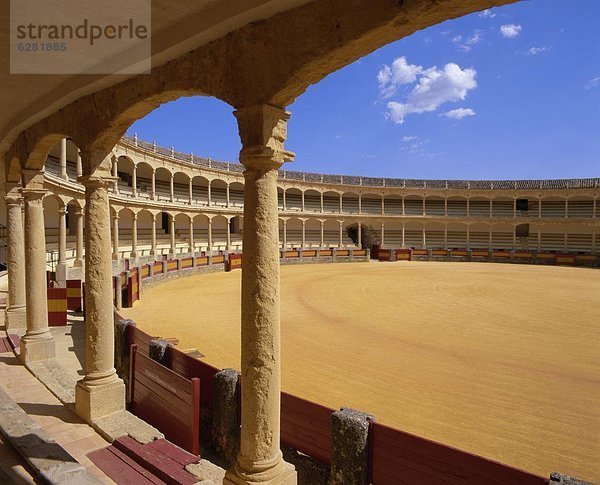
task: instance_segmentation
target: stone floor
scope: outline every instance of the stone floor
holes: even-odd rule
[[[104,483],[113,483],[103,472],[92,463],[86,454],[105,447],[109,444],[94,429],[84,422],[65,406],[39,381],[24,367],[12,353],[2,353],[0,357],[0,381],[5,392],[38,424],[49,437],[57,442],[92,474]]]

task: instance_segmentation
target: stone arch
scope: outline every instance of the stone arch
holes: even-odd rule
[[[208,187],[210,182],[209,179],[201,175],[195,175],[192,179],[193,203],[199,205],[208,205]]]
[[[169,201],[170,199],[170,185],[172,176],[172,172],[168,168],[164,167],[157,167],[155,173],[155,196],[156,200]]]
[[[361,207],[362,213],[371,214],[382,214],[382,196],[374,193],[366,193],[361,195]]]
[[[354,192],[344,192],[342,196],[342,208],[344,214],[359,214],[359,209],[358,194]]]
[[[154,169],[151,164],[145,161],[140,161],[136,163],[137,193],[137,197],[149,198],[151,197],[152,187],[152,176]]]
[[[305,209],[306,212],[321,212],[321,194],[318,190],[312,189],[307,189],[304,191]]]
[[[237,207],[243,207],[244,199],[244,184],[240,182],[234,181],[229,184],[230,206]],[[278,191],[279,194],[279,188]]]
[[[211,204],[223,207],[227,206],[227,200],[226,196],[227,188],[227,183],[223,180],[217,178],[213,178],[210,183],[211,189]]]
[[[340,192],[330,190],[323,193],[323,208],[324,212],[329,213],[340,213]]]
[[[189,188],[190,176],[188,173],[181,171],[177,171],[173,173],[173,192],[174,198],[172,199],[176,202],[189,202]]]

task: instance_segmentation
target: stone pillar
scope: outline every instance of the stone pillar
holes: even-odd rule
[[[538,218],[542,218],[542,203],[543,199],[540,197],[539,201],[538,212]]]
[[[444,200],[444,216],[448,217],[448,200],[446,197]]]
[[[517,217],[516,216],[517,206],[517,201],[515,197],[513,200],[513,218]]]
[[[230,187],[228,182],[226,185],[226,207],[229,208],[230,204]]]
[[[537,251],[541,251],[541,228],[538,229],[537,240]],[[490,248],[491,246],[491,236],[490,238]],[[490,228],[490,232],[491,234],[491,230]]]
[[[448,249],[448,238],[447,224],[445,224],[444,227],[444,249]]]
[[[60,177],[65,180],[68,180],[67,169],[67,139],[62,137],[60,147],[60,157],[59,161],[60,167]]]
[[[305,212],[305,192],[303,191],[301,191],[301,206],[302,212]]]
[[[565,212],[564,217],[567,218],[568,218],[568,211],[569,201],[567,197],[565,200]]]
[[[340,194],[339,203],[339,213],[342,214],[343,212],[343,194]]]
[[[156,220],[157,214],[151,214],[152,218],[151,239],[151,250],[150,254],[154,256],[157,252],[156,247]]]
[[[8,286],[8,305],[5,314],[5,323],[7,331],[26,329],[26,292],[25,259],[25,243],[23,226],[22,209],[23,199],[18,190],[19,184],[10,185],[6,184],[7,195],[5,199],[7,207],[7,252]]]
[[[81,153],[79,149],[77,149],[76,169],[76,173],[77,177],[78,178],[82,176],[82,168]]]
[[[174,175],[172,174],[170,174],[170,202],[174,202]]]
[[[405,214],[405,198],[406,197],[402,196],[401,201],[401,212],[404,217]]]
[[[118,159],[114,157],[112,164],[112,174],[114,178],[115,176],[115,181],[113,187],[114,192],[117,194],[119,193],[118,180],[119,182],[118,175]]]
[[[280,350],[280,299],[277,188],[277,170],[284,162],[292,159],[293,154],[284,150],[283,144],[286,137],[286,126],[289,114],[278,108],[262,105],[236,111],[242,144],[239,161],[245,166],[244,215],[243,246],[244,250],[242,278],[242,332],[241,339],[242,401],[240,451],[234,466],[225,476],[224,484],[297,484],[297,478],[293,466],[283,461],[280,445],[280,387],[281,373]]]
[[[151,178],[151,200],[155,200],[156,198],[156,192],[155,188],[156,184],[156,172],[153,168]]]
[[[426,230],[424,225],[422,228],[422,243],[423,249],[426,249]]]
[[[467,225],[466,230],[466,249],[470,249],[470,225]]]
[[[285,251],[287,248],[287,219],[283,219],[283,250]]]
[[[138,214],[133,212],[132,217],[132,250],[130,254],[131,258],[136,258],[138,257],[137,250],[137,226]]]
[[[466,211],[467,209],[467,217],[470,217],[470,198],[467,198],[466,202],[467,206]],[[516,199],[515,201],[515,208],[516,206]]]
[[[174,215],[170,215],[170,254],[175,255],[176,251],[175,229],[175,217]]]
[[[134,164],[132,174],[132,195],[133,197],[137,197],[137,166],[138,165]]]
[[[230,231],[231,227],[230,219],[227,219],[226,234],[227,239],[226,242],[226,247],[227,251],[230,251],[231,249],[231,235]]]
[[[58,260],[56,268],[56,282],[62,287],[66,287],[67,272],[66,253],[66,219],[67,209],[64,205],[58,209],[59,221],[59,235],[58,256]]]
[[[211,188],[211,182],[209,179],[207,187],[207,204],[209,207],[212,203]]]
[[[283,198],[282,196],[283,202],[283,209],[284,211],[287,210],[286,203],[286,191],[287,190],[283,189]]]
[[[75,211],[76,223],[76,257],[74,263],[74,267],[83,267],[84,244],[84,240],[83,209],[78,207]]]
[[[368,442],[369,430],[369,422],[374,420],[373,416],[348,408],[344,408],[333,413],[331,418],[332,428],[332,446],[331,471],[329,485],[355,485],[368,483],[368,472],[369,450]]]
[[[493,216],[493,199],[490,199],[489,204],[489,217],[492,218]]]
[[[112,234],[113,244],[112,259],[116,261],[120,260],[119,245],[119,216],[116,212],[113,216],[113,227]]]
[[[358,249],[362,249],[362,225],[359,221],[357,231],[357,245]]]
[[[320,247],[324,247],[324,221],[322,220],[320,220]]]
[[[305,229],[306,221],[307,220],[302,219],[301,221],[302,225],[301,242],[301,246],[302,248],[306,247]]]
[[[212,251],[212,219],[210,218],[208,218],[207,235],[208,240],[207,243],[207,249],[208,251]]]
[[[493,230],[491,225],[489,228],[488,240],[489,244],[489,248],[490,250],[492,249],[493,241]]]
[[[20,347],[21,351],[20,356],[27,366],[30,362],[50,359],[55,357],[55,343],[48,327],[48,313],[46,283],[46,250],[44,216],[42,201],[47,192],[43,188],[43,171],[23,170],[23,176],[26,187],[21,190],[25,201],[25,254],[26,312],[27,329],[25,335],[21,340]]]
[[[193,203],[193,190],[192,179],[190,176],[189,183],[189,204],[192,205]]]
[[[402,224],[401,229],[401,247],[404,248],[405,248],[405,224]]]
[[[343,222],[341,221],[339,221],[339,242],[338,247],[342,247],[343,245]]]
[[[189,248],[188,246],[189,252],[193,255],[195,251],[194,238],[194,221],[193,217],[190,217],[189,226]]]
[[[324,211],[324,197],[323,192],[320,192],[320,213],[323,213]]]
[[[125,385],[117,375],[114,365],[114,330],[112,272],[110,238],[110,210],[108,196],[108,188],[114,181],[111,177],[104,178],[96,176],[85,176],[80,179],[85,188],[86,198],[85,224],[86,228],[85,246],[86,254],[85,276],[86,286],[86,360],[84,379],[78,381],[75,391],[75,405],[77,414],[90,424],[96,419],[125,409]]]
[[[425,216],[426,216],[426,200],[425,196],[422,200],[422,215]]]
[[[385,245],[385,230],[384,223],[381,223],[381,243],[380,247],[383,248]]]
[[[385,198],[386,197],[382,196],[381,203],[381,214],[384,215],[385,213]]]

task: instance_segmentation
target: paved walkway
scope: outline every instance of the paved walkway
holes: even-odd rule
[[[106,447],[110,444],[102,438],[99,434],[67,408],[49,391],[19,362],[12,352],[8,353],[0,353],[0,381],[3,389],[32,419],[40,425],[50,438],[54,440],[82,464],[86,467],[89,473],[97,477],[104,483],[113,483],[87,456],[90,452]]]

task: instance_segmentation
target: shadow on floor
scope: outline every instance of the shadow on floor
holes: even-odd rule
[[[66,423],[77,424],[82,424],[85,422],[79,418],[67,408],[61,404],[27,403],[29,402],[20,402],[16,403],[29,415],[46,416],[52,416],[57,418]]]

